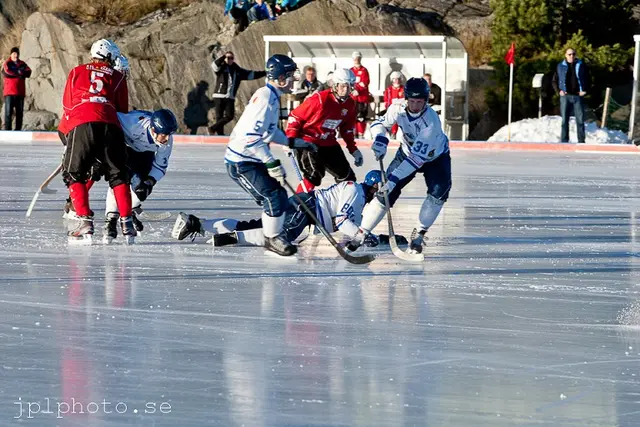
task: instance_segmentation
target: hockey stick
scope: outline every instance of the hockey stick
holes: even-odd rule
[[[155,213],[146,211],[140,208],[140,213],[137,213],[138,217],[143,220],[159,221],[162,220],[169,219],[172,215],[172,213],[168,211]]]
[[[309,192],[308,191],[304,182],[304,180],[298,165],[296,158],[295,158],[293,150],[288,150],[287,153],[288,157],[291,159],[295,173],[305,193]]]
[[[414,254],[403,251],[398,247],[394,231],[389,200],[387,191],[383,192],[388,221],[389,235],[389,243],[393,254],[397,257],[406,261],[415,262],[420,262],[424,261],[424,254]],[[386,185],[387,180],[385,174],[383,160],[379,160],[383,186]]]
[[[57,167],[41,185],[36,192],[27,210],[26,214],[26,218],[29,218],[40,194],[42,193],[47,194],[53,194],[57,192],[57,190],[48,188],[48,184],[61,172],[62,168],[62,164],[57,166]]]
[[[292,192],[294,197],[298,203],[303,208],[306,213],[314,222],[316,226],[338,252],[343,259],[353,264],[366,264],[374,260],[376,256],[369,254],[357,257],[346,253],[343,248],[338,245],[338,244],[328,231],[324,228],[315,215],[307,205],[293,189],[288,182],[284,181],[284,183],[287,189]]]

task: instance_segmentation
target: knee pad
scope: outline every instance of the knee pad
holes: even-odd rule
[[[286,191],[283,187],[279,187],[279,188],[272,190],[269,194],[265,195],[265,199],[262,204],[265,213],[269,216],[274,217],[278,217],[283,215],[286,210],[288,206],[289,202]]]
[[[450,182],[446,188],[440,185],[437,185],[429,192],[428,197],[431,197],[439,201],[441,204],[445,203],[448,199],[449,194],[451,186]]]

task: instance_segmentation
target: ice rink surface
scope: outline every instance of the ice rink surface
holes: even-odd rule
[[[303,241],[297,261],[266,255],[262,248],[213,248],[203,239],[179,242],[169,238],[176,212],[183,210],[204,217],[258,218],[260,211],[225,173],[221,146],[176,146],[168,174],[144,205],[148,212],[174,211],[172,219],[146,223],[147,230],[134,246],[67,247],[61,216],[66,192],[59,178],[50,186],[60,190],[56,195],[42,195],[30,220],[23,218],[34,191],[60,160],[61,146],[1,144],[0,149],[0,340],[0,426],[119,426],[224,427],[481,426],[640,426],[640,273],[638,156],[558,153],[453,151],[453,189],[442,215],[430,231],[424,264],[401,263],[387,248],[375,248],[380,257],[367,266],[347,265],[321,237]],[[397,233],[410,234],[425,192],[422,179],[412,182],[394,210]],[[101,181],[90,192],[97,218],[101,218],[106,185]],[[374,165],[369,149],[365,149],[367,166]]]

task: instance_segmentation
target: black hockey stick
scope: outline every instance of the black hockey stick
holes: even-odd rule
[[[53,194],[57,192],[57,190],[48,188],[48,184],[61,172],[62,168],[62,164],[60,164],[46,179],[41,185],[36,192],[30,204],[26,213],[26,218],[29,218],[40,194],[42,193],[47,194]]]
[[[369,263],[375,259],[375,256],[371,254],[367,254],[363,256],[354,256],[347,253],[338,244],[328,231],[324,228],[315,215],[303,200],[295,192],[288,182],[284,181],[284,184],[288,190],[292,192],[295,199],[302,207],[306,213],[314,222],[316,226],[338,252],[343,259],[353,264],[365,264]]]
[[[392,252],[395,256],[406,261],[415,262],[420,262],[424,261],[424,254],[414,254],[403,251],[398,247],[393,227],[391,212],[387,191],[383,192],[383,193],[387,215],[389,232],[389,241]],[[381,158],[379,162],[381,173],[383,187],[387,183],[383,161]]]

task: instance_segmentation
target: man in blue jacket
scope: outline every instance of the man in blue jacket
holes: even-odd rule
[[[569,121],[571,108],[576,119],[578,142],[585,143],[584,108],[584,96],[586,95],[589,85],[589,75],[587,65],[576,57],[575,49],[569,47],[565,53],[565,60],[559,63],[554,74],[553,81],[554,90],[559,93],[560,99],[560,106],[562,121],[561,142],[569,142]]]

